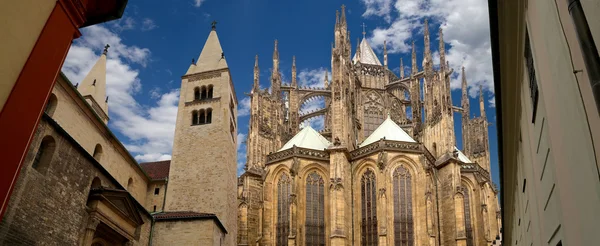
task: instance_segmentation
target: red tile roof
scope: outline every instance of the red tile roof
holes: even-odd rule
[[[171,212],[164,212],[154,213],[153,216],[156,221],[180,220],[199,220],[210,219],[214,221],[218,227],[222,229],[225,234],[227,231],[218,218],[215,214],[207,213],[201,213],[189,211],[173,211]]]
[[[148,176],[154,180],[163,180],[169,177],[170,159],[165,161],[150,162],[144,163],[140,163],[140,167],[148,174]]]

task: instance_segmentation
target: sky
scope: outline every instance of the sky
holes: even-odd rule
[[[290,81],[292,57],[296,56],[299,84],[311,86],[321,86],[326,71],[330,71],[331,46],[334,36],[335,12],[344,3],[354,53],[357,40],[363,38],[363,23],[367,39],[382,62],[383,42],[387,41],[389,68],[398,73],[401,57],[409,70],[411,61],[410,44],[415,40],[419,69],[423,58],[423,22],[427,17],[431,34],[431,46],[435,63],[439,63],[438,46],[438,30],[442,28],[446,49],[446,58],[454,72],[451,82],[453,103],[460,107],[460,70],[464,65],[468,82],[472,117],[479,115],[478,104],[479,86],[483,87],[487,118],[490,123],[489,132],[493,181],[499,185],[496,121],[487,2],[483,0],[360,0],[354,1],[320,0],[287,1],[277,0],[129,0],[122,19],[80,29],[83,35],[73,42],[61,71],[74,83],[80,83],[101,54],[105,44],[110,44],[107,63],[107,94],[109,98],[109,127],[138,161],[145,162],[171,159],[171,154],[181,79],[193,59],[197,59],[211,29],[211,21],[217,20],[217,32],[228,63],[238,100],[238,174],[242,172],[245,161],[245,143],[249,119],[249,99],[246,95],[252,89],[254,58],[258,54],[262,87],[268,89],[274,42],[278,40],[280,56],[280,69],[285,83]],[[455,112],[455,129],[457,145],[462,150],[461,117]],[[313,110],[323,105],[319,101],[303,106],[302,111]],[[319,127],[319,118],[309,124]]]

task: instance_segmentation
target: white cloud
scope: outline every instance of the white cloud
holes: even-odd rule
[[[362,0],[363,4],[365,5],[366,9],[362,16],[364,17],[375,16],[382,16],[389,23],[391,19],[390,13],[391,11],[391,6],[392,0]]]
[[[489,107],[494,108],[496,107],[496,103],[495,96],[493,97],[488,100],[489,106]]]
[[[201,5],[205,0],[194,0],[194,6],[196,7],[200,7]]]
[[[322,68],[314,69],[304,69],[299,72],[297,77],[299,85],[301,86],[314,87],[318,87],[320,88],[324,87],[324,81],[325,73],[327,72],[329,80],[331,78],[331,74],[326,68],[320,67]]]
[[[484,89],[493,93],[493,82],[487,1],[478,0],[394,0],[393,9],[387,10],[387,0],[360,0],[367,7],[362,16],[378,16],[386,20],[390,16],[394,16],[389,25],[374,29],[369,39],[375,49],[381,50],[384,40],[388,40],[388,53],[405,53],[410,51],[410,40],[422,38],[423,26],[423,18],[430,18],[430,34],[432,38],[431,43],[432,50],[437,50],[438,41],[433,38],[437,36],[438,30],[432,28],[439,24],[444,33],[444,40],[447,44],[446,59],[455,72],[451,84],[452,89],[459,89],[461,85],[459,74],[463,65],[466,70],[470,97],[476,97],[479,85],[483,85]],[[413,37],[414,33],[420,34]]]
[[[247,135],[243,133],[238,133],[237,138],[237,161],[238,159],[237,167],[237,174],[240,175],[243,173],[245,167],[246,161],[246,141]]]
[[[152,19],[146,18],[142,21],[142,25],[141,30],[143,31],[147,31],[152,30],[158,27],[154,22]]]
[[[64,64],[62,70],[72,82],[77,83],[81,81],[95,63],[105,44],[109,43],[111,47],[108,53],[106,81],[107,79],[107,94],[109,98],[109,112],[111,119],[109,124],[113,130],[117,131],[126,137],[125,141],[121,140],[138,161],[142,162],[169,159],[172,147],[179,96],[179,90],[172,90],[162,94],[159,89],[155,88],[149,92],[151,96],[157,99],[154,105],[143,105],[138,103],[134,96],[142,90],[142,84],[138,77],[139,72],[134,68],[137,64],[143,66],[149,61],[150,51],[145,48],[123,44],[117,35],[102,26],[92,26],[82,29],[83,35],[71,48]]]
[[[135,25],[135,21],[134,19],[130,17],[125,17],[127,18],[122,18],[117,21],[112,22],[111,25],[113,28],[115,30],[119,32],[126,30],[129,30],[134,29]]]
[[[244,97],[240,102],[238,106],[238,117],[241,117],[250,115],[251,103],[250,97]]]
[[[247,135],[243,133],[238,133],[237,136],[237,145],[238,151],[243,143],[246,141],[246,137]]]

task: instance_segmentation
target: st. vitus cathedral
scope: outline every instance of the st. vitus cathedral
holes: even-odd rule
[[[382,64],[364,37],[357,45],[353,55],[344,6],[337,14],[331,53],[331,80],[325,75],[324,88],[298,87],[295,58],[292,65],[291,84],[283,84],[279,66],[280,59],[276,40],[273,58],[270,90],[259,89],[258,56],[254,70],[254,83],[251,95],[251,114],[247,145],[247,160],[245,172],[238,178],[238,245],[487,245],[491,245],[500,233],[500,210],[497,197],[497,189],[490,178],[490,154],[488,140],[488,128],[482,93],[479,99],[480,116],[472,119],[469,113],[470,108],[464,69],[462,73],[462,106],[453,106],[449,79],[454,72],[446,61],[442,31],[439,32],[439,69],[434,69],[428,24],[424,23],[424,57],[419,71],[414,42],[412,46],[412,71],[405,75],[402,62],[399,76],[388,68],[388,54],[384,43]],[[462,113],[462,133],[464,150],[460,151],[455,147],[454,112]],[[301,109],[303,104],[316,97],[325,99],[324,109],[303,113]],[[318,132],[308,126],[300,129],[301,123],[317,116],[324,117],[324,129]]]

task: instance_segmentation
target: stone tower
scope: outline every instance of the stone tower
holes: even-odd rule
[[[423,133],[423,142],[434,156],[438,157],[444,153],[451,153],[454,149],[455,145],[454,126],[452,103],[450,91],[450,76],[452,72],[447,65],[445,61],[445,50],[442,30],[439,31],[439,40],[440,68],[437,72],[433,70],[433,61],[430,46],[430,36],[429,32],[428,21],[425,20],[424,34],[425,44],[423,67],[424,71],[424,100],[425,122]]]
[[[214,24],[196,64],[193,61],[186,73],[182,78],[176,125],[165,211],[186,211],[206,213],[214,213],[223,224],[227,231],[223,245],[234,245],[237,234],[236,176],[237,130],[237,102],[228,66],[218,38]]]

